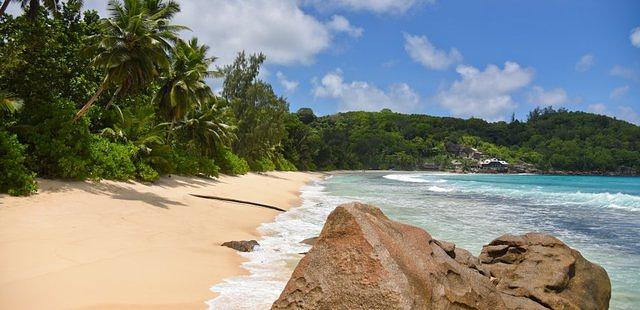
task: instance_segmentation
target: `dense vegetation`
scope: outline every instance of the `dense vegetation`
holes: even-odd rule
[[[514,162],[531,163],[542,169],[601,171],[640,170],[640,127],[604,116],[546,108],[532,111],[527,121],[489,123],[482,120],[398,114],[387,110],[379,112],[354,112],[318,117],[308,108],[289,114],[289,103],[258,77],[265,56],[240,53],[233,64],[214,70],[216,60],[196,38],[180,38],[183,28],[171,21],[180,8],[176,2],[167,0],[129,0],[109,2],[111,16],[102,19],[95,11],[82,12],[82,0],[69,0],[60,4],[56,1],[23,1],[25,14],[15,17],[5,14],[0,19],[0,190],[17,196],[36,191],[35,177],[74,179],[100,179],[153,181],[165,174],[216,176],[219,172],[241,175],[249,171],[359,169],[422,169],[425,163],[434,163],[445,169],[454,156],[445,150],[449,142],[477,148],[486,154]],[[222,93],[215,95],[206,82],[213,77],[224,79]]]
[[[581,112],[571,112],[563,109],[539,108],[531,112],[526,122],[517,121],[492,123],[479,119],[462,119],[421,115],[406,115],[384,110],[380,112],[349,112],[315,118],[308,109],[301,109],[296,120],[290,120],[287,124],[289,136],[285,141],[286,154],[290,154],[290,160],[299,167],[327,170],[336,169],[420,169],[428,162],[445,169],[455,156],[447,152],[446,144],[459,144],[476,148],[488,156],[501,158],[512,163],[528,163],[544,170],[568,170],[575,171],[627,173],[640,170],[640,127],[604,116]]]

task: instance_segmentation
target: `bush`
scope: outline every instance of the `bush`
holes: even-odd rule
[[[26,146],[19,143],[16,135],[10,134],[6,131],[0,128],[0,192],[9,194],[14,196],[31,194],[37,191],[37,185],[35,181],[35,173],[31,172],[24,164],[26,158],[25,153]]]
[[[131,159],[137,153],[137,148],[130,144],[120,144],[108,141],[107,139],[99,136],[94,136],[90,148],[89,177],[93,179],[104,179],[125,181],[136,177],[136,168]]]
[[[272,171],[276,169],[276,167],[272,160],[266,157],[264,157],[259,159],[250,161],[249,163],[249,167],[250,167],[252,171],[261,172]]]
[[[155,181],[159,179],[159,173],[155,170],[149,165],[145,163],[141,162],[140,162],[136,165],[138,178],[142,181],[147,182],[151,182]]]
[[[173,150],[172,159],[175,167],[174,174],[191,175],[203,174],[209,176],[218,176],[219,172],[219,167],[215,163],[213,159],[207,158],[195,152],[191,152],[184,149],[177,148]]]
[[[220,169],[223,173],[231,175],[241,175],[245,174],[250,170],[249,165],[246,160],[238,156],[228,149],[220,149],[216,157],[216,162],[220,165]]]
[[[89,122],[85,117],[74,122],[70,122],[76,111],[74,103],[68,100],[57,100],[52,103],[32,104],[25,104],[24,110],[20,112],[22,125],[16,127],[20,140],[28,146],[28,153],[27,164],[30,169],[36,171],[40,176],[54,178],[86,179],[89,175],[89,165],[92,136],[89,130]]]
[[[281,171],[297,171],[297,169],[295,165],[289,161],[285,159],[282,155],[278,155],[275,159],[274,161],[275,167],[276,170]]]

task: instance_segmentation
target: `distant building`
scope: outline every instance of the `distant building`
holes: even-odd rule
[[[508,170],[509,168],[509,163],[495,158],[491,158],[480,162],[480,165],[483,170],[504,171]]]

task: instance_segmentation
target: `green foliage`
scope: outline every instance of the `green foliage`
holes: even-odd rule
[[[219,150],[219,151],[216,157],[216,161],[220,166],[220,171],[226,174],[233,175],[242,175],[247,173],[250,169],[249,165],[247,161],[233,153],[230,149],[223,148]]]
[[[296,171],[298,170],[294,164],[287,160],[281,155],[278,155],[273,161],[274,167],[275,165],[275,170],[282,171]]]
[[[264,172],[276,170],[276,166],[272,160],[267,157],[264,157],[248,161],[250,169],[253,171],[260,172]]]
[[[89,177],[97,180],[102,179],[119,180],[123,181],[135,178],[136,174],[136,167],[131,160],[138,150],[133,144],[119,144],[108,141],[105,137],[93,136],[90,147],[90,156],[89,160],[91,164],[88,167]]]
[[[92,135],[89,130],[88,120],[81,120],[75,123],[69,121],[75,112],[75,105],[67,100],[57,100],[51,103],[27,104],[20,114],[20,124],[16,126],[15,130],[18,134],[20,141],[28,145],[28,166],[39,175],[45,177],[60,178],[83,179],[89,177],[90,155],[92,140]]]
[[[172,161],[175,167],[173,173],[185,175],[196,175],[201,174],[207,176],[218,176],[219,172],[219,168],[215,163],[213,159],[202,156],[197,152],[188,149],[183,147],[174,149],[172,156]]]
[[[8,193],[15,196],[22,195],[28,195],[37,191],[37,185],[35,181],[35,173],[31,172],[25,165],[25,154],[26,146],[19,143],[16,135],[8,133],[5,129],[0,128],[0,193]]]
[[[141,162],[140,162],[136,164],[137,175],[140,180],[146,182],[152,182],[158,180],[160,176],[158,172],[155,170],[149,165],[145,163]]]
[[[285,155],[300,168],[305,163],[314,162],[318,169],[420,169],[423,163],[435,163],[442,166],[450,162],[444,148],[444,142],[455,143],[477,148],[488,156],[497,157],[512,163],[531,163],[542,169],[611,172],[616,172],[625,167],[640,171],[640,127],[604,116],[548,108],[533,110],[527,122],[514,121],[510,123],[502,122],[491,123],[478,119],[465,120],[446,117],[437,117],[425,115],[405,115],[387,111],[377,112],[348,112],[318,118],[307,126],[291,120],[287,121],[288,138],[284,140]],[[295,142],[315,131],[320,138],[304,144],[319,148],[317,152],[313,152],[312,159],[299,160],[300,147]]]
[[[250,162],[262,161],[264,157],[271,157],[276,155],[276,151],[286,134],[284,120],[288,113],[288,104],[285,99],[276,95],[270,85],[257,79],[260,66],[265,59],[264,55],[251,55],[248,60],[244,53],[240,53],[232,65],[226,67],[222,69],[225,79],[222,96],[230,102],[233,114],[236,121],[236,133],[237,139],[233,145],[233,151]]]
[[[215,59],[211,57],[206,57],[209,47],[205,45],[199,45],[197,38],[193,38],[188,42],[178,41],[172,53],[171,68],[161,82],[162,86],[155,96],[154,101],[162,111],[166,119],[170,121],[182,120],[186,116],[188,112],[201,107],[204,103],[212,98],[213,94],[210,88],[206,83],[205,79],[213,76],[215,74],[209,68]]]

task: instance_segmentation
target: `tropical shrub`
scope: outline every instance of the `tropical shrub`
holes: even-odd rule
[[[90,154],[89,177],[93,179],[100,179],[119,180],[123,181],[135,178],[136,174],[136,167],[132,161],[133,156],[137,153],[138,149],[131,144],[121,144],[110,142],[105,137],[93,136],[90,148]]]
[[[26,104],[21,113],[20,125],[15,128],[20,141],[27,145],[28,163],[28,167],[42,177],[57,178],[83,179],[89,177],[90,153],[93,135],[89,132],[89,123],[87,119],[80,119],[75,122],[69,121],[75,113],[75,104],[68,100],[59,99],[50,103],[32,104]]]
[[[151,166],[147,164],[142,162],[138,162],[136,165],[137,175],[139,180],[146,182],[152,182],[158,180],[160,176],[158,172],[151,167]]]
[[[184,175],[193,175],[202,174],[208,176],[218,176],[219,172],[219,168],[215,163],[213,159],[202,156],[197,152],[189,151],[189,148],[176,148],[173,152],[172,162],[174,163],[174,173]]]
[[[273,161],[273,162],[275,166],[275,170],[282,171],[296,171],[298,170],[295,165],[286,159],[280,154],[278,154]]]
[[[227,149],[221,149],[218,153],[216,157],[216,161],[220,166],[220,171],[226,174],[233,175],[241,175],[246,174],[250,168],[248,162]]]
[[[272,160],[267,157],[263,157],[255,160],[252,160],[248,161],[250,169],[253,171],[260,172],[272,171],[276,169],[276,166]]]
[[[37,191],[37,185],[35,181],[35,173],[31,172],[24,164],[26,159],[25,152],[26,146],[19,143],[16,135],[8,133],[6,130],[0,129],[0,193],[8,193],[15,196],[20,195],[27,195]]]

